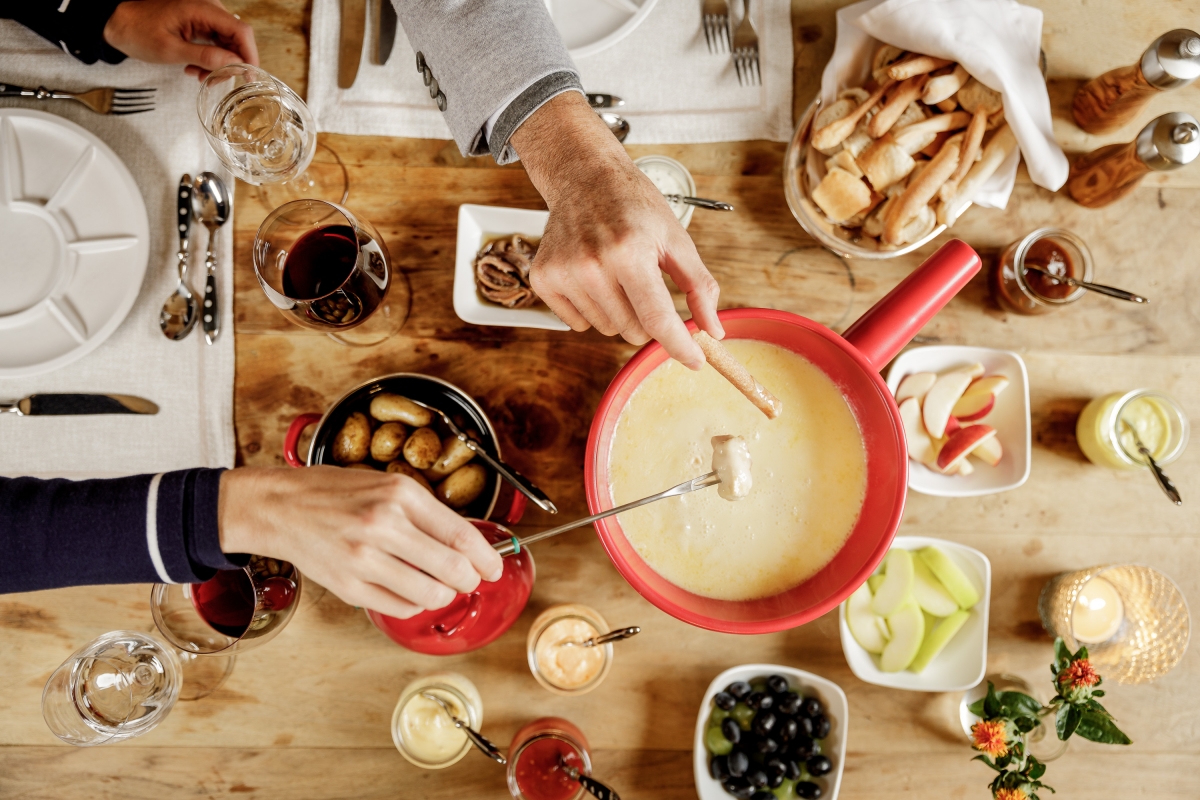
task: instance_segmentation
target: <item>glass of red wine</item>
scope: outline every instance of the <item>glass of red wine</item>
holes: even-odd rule
[[[289,202],[271,212],[260,226],[253,245],[253,260],[257,278],[269,300],[289,319],[300,326],[322,331],[343,344],[366,346],[382,343],[400,330],[407,318],[411,293],[404,274],[392,269],[389,253],[380,233],[370,224],[342,206],[318,200],[307,199]]]

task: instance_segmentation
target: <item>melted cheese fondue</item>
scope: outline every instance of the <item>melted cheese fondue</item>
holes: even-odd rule
[[[664,578],[693,593],[722,600],[746,600],[778,594],[808,579],[826,565],[842,547],[857,521],[866,487],[866,456],[857,422],[837,387],[820,369],[796,354],[769,343],[747,340],[726,340],[727,348],[783,402],[783,414],[771,421],[710,366],[695,373],[672,359],[657,367],[632,394],[617,423],[610,458],[610,479],[615,504],[624,504],[707,472],[712,458],[711,437],[732,432],[745,438],[753,463],[753,491],[735,503],[724,500],[711,488],[658,502],[619,515],[624,534],[643,559]]]

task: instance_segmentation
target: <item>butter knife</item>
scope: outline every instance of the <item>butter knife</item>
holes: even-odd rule
[[[396,34],[397,16],[391,0],[374,0],[377,5],[377,13],[375,30],[377,38],[376,47],[376,60],[379,65],[386,64],[392,51]]]
[[[341,0],[341,13],[338,58],[338,88],[349,89],[354,84],[360,63],[365,33],[366,17],[366,0]]]
[[[151,401],[134,396],[123,395],[84,394],[68,393],[70,394],[35,394],[21,400],[9,403],[0,402],[0,413],[14,413],[20,416],[41,416],[112,414],[132,414],[153,415],[158,413],[159,407]]]

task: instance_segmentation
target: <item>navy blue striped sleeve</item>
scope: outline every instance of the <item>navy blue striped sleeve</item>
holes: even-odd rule
[[[122,0],[0,0],[0,18],[12,19],[31,29],[79,60],[87,64],[102,61],[113,64],[123,61],[126,56],[106,43],[103,35],[106,24]]]
[[[223,554],[219,544],[218,503],[221,469],[195,469],[101,480],[70,481],[62,479],[0,478],[0,594],[81,585],[158,582],[184,583],[208,580],[217,570],[236,568],[245,563],[243,558]]]

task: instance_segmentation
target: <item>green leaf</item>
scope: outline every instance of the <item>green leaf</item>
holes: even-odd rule
[[[1081,711],[1091,711],[1111,719],[1111,714],[1098,702],[1092,699],[1089,699],[1080,705]]]
[[[1070,663],[1072,656],[1063,639],[1059,636],[1055,641],[1054,645],[1055,659],[1060,670]]]
[[[1061,741],[1066,741],[1077,729],[1084,714],[1078,707],[1071,705],[1060,708],[1056,717],[1056,729],[1058,737]]]
[[[1034,698],[1021,692],[1008,691],[998,694],[1005,716],[1012,718],[1023,716],[1036,717],[1042,710],[1042,704]]]
[[[974,757],[972,760],[981,761],[994,770],[998,772],[1003,772],[1003,769],[995,764],[990,757],[985,754],[981,754]]]
[[[1081,646],[1077,653],[1073,656],[1072,660],[1087,660],[1089,656],[1086,646]]]
[[[1026,734],[1035,729],[1039,724],[1036,719],[1028,717],[1020,717],[1013,720],[1013,721],[1018,730],[1023,734]]]
[[[1082,711],[1081,718],[1075,732],[1085,739],[1101,743],[1129,745],[1131,741],[1123,732],[1118,729],[1113,719],[1106,714],[1101,714],[1090,710]]]
[[[1094,697],[1102,697],[1105,695],[1105,691],[1101,690],[1093,690],[1092,695]]]
[[[1046,765],[1038,761],[1036,758],[1030,757],[1029,761],[1028,772],[1029,777],[1033,780],[1036,781],[1044,775],[1046,771]]]
[[[1002,715],[1002,705],[995,691],[994,684],[989,681],[987,694],[984,699],[984,718],[989,720],[994,719]]]
[[[985,698],[980,698],[980,699],[972,703],[968,707],[968,711],[975,716],[983,718],[984,714],[984,708]]]

